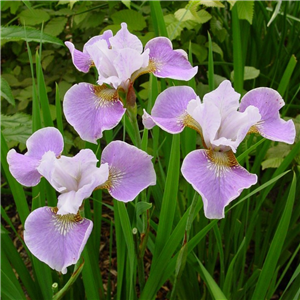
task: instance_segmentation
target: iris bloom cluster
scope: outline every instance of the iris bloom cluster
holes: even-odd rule
[[[105,31],[102,35],[91,38],[84,46],[82,52],[76,49],[74,45],[70,42],[64,42],[70,51],[74,65],[78,70],[87,73],[92,65],[97,69],[98,75],[97,85],[86,83],[82,83],[76,84],[69,89],[65,95],[63,104],[63,108],[66,119],[75,129],[83,140],[96,143],[97,139],[101,138],[104,130],[108,130],[114,128],[120,121],[126,110],[135,106],[135,96],[133,85],[136,78],[145,73],[151,73],[158,77],[185,80],[189,80],[197,74],[198,67],[192,67],[187,58],[186,52],[182,50],[173,50],[171,41],[167,38],[163,37],[154,38],[147,43],[144,49],[142,43],[137,37],[128,31],[126,23],[122,23],[121,28],[115,35],[109,30]],[[125,94],[127,99],[122,99],[120,94]]]
[[[232,87],[230,81],[225,80],[213,91],[205,95],[202,103],[192,88],[185,86],[171,87],[161,93],[157,99],[150,115],[144,111],[143,121],[146,128],[150,129],[156,125],[168,132],[174,134],[179,133],[187,126],[194,129],[200,134],[205,149],[195,150],[188,154],[183,161],[181,172],[185,178],[203,198],[205,216],[210,219],[217,219],[224,218],[224,209],[230,202],[238,197],[243,190],[257,183],[257,176],[250,173],[238,163],[234,155],[239,145],[248,133],[258,133],[270,140],[293,144],[295,137],[295,127],[292,120],[285,121],[279,117],[279,109],[284,105],[284,101],[278,92],[270,88],[256,88],[245,94],[239,104],[240,95]]]
[[[19,183],[29,187],[37,185],[43,176],[59,194],[57,207],[41,207],[31,212],[25,222],[24,240],[30,251],[39,259],[47,264],[52,268],[63,273],[67,273],[67,267],[77,262],[91,232],[93,225],[92,221],[84,218],[80,214],[80,210],[83,204],[83,200],[89,197],[95,189],[106,189],[115,199],[125,202],[131,201],[145,188],[156,183],[156,176],[150,156],[143,151],[122,141],[113,141],[104,148],[101,158],[101,166],[97,167],[98,160],[93,152],[89,149],[82,150],[73,157],[61,155],[63,148],[63,137],[57,129],[50,127],[37,130],[28,140],[26,144],[28,151],[24,155],[18,153],[12,148],[8,153],[7,158],[9,165],[10,171]]]

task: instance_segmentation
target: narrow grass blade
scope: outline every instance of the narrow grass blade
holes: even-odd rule
[[[120,218],[120,222],[123,232],[127,247],[130,266],[130,271],[129,269],[130,277],[126,279],[128,283],[129,287],[129,294],[128,299],[133,299],[134,288],[133,286],[135,271],[135,254],[133,237],[132,230],[129,217],[127,212],[126,209],[125,204],[119,201],[115,200],[114,203],[116,218]]]
[[[64,137],[63,123],[62,110],[60,97],[59,92],[59,88],[57,82],[56,84],[55,102],[56,110],[56,117],[57,127],[58,129]]]
[[[152,11],[155,12],[151,15],[155,16],[155,20],[152,21],[156,22],[154,21],[158,22],[156,23],[159,31],[160,36],[163,36],[168,37],[168,33],[167,32],[165,23],[162,10],[161,8],[160,1],[150,1],[151,13]]]
[[[179,174],[180,164],[180,135],[174,135],[172,140],[172,144],[167,176],[166,180],[165,187],[159,221],[156,240],[155,245],[155,250],[153,260],[153,265],[165,244],[166,238],[168,238],[170,234],[172,229],[174,216],[176,207],[177,196],[178,190]]]
[[[282,75],[280,83],[277,90],[282,95],[280,96],[284,96],[284,94],[290,81],[292,74],[297,63],[297,59],[296,59],[295,55],[292,55],[287,66],[283,75]]]
[[[38,95],[40,102],[42,110],[43,119],[45,127],[49,126],[53,126],[53,122],[51,116],[49,102],[46,89],[46,86],[43,73],[39,54],[36,51],[36,73],[37,79]]]
[[[237,7],[235,4],[232,9],[232,25],[233,47],[233,52],[234,74],[234,86],[235,90],[239,93],[242,93],[243,89],[244,75],[244,66],[242,52],[242,46],[240,28],[240,22],[238,16]]]
[[[209,32],[208,33],[209,48],[208,51],[208,79],[209,87],[210,91],[214,90],[214,69],[213,56],[212,45],[211,36]]]
[[[24,191],[22,187],[14,178],[11,174],[9,170],[8,164],[6,159],[8,151],[8,147],[2,133],[1,134],[1,163],[2,169],[10,187],[17,209],[19,215],[22,223],[23,225],[29,213],[29,210]]]
[[[260,298],[264,299],[270,284],[273,274],[276,268],[277,264],[285,238],[287,234],[292,213],[296,190],[296,178],[295,174],[294,174],[286,204],[285,208],[277,228],[265,261],[254,292],[252,298],[254,300]]]
[[[225,300],[227,299],[222,291],[213,278],[207,270],[203,265],[196,255],[194,253],[194,256],[199,265],[200,269],[200,274],[203,279],[205,282],[213,298],[213,299],[220,300]]]

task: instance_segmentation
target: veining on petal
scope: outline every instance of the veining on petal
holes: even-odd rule
[[[79,211],[76,215],[74,214],[69,214],[61,215],[57,214],[58,208],[56,207],[52,208],[51,207],[51,211],[55,214],[52,215],[53,220],[53,224],[55,228],[55,230],[59,232],[62,235],[66,236],[70,230],[72,230],[75,224],[77,223],[81,223],[83,222],[83,218],[80,216]]]

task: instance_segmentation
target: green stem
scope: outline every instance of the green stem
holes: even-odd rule
[[[76,280],[77,278],[80,274],[82,270],[84,265],[84,260],[80,265],[80,260],[78,260],[74,267],[74,271],[67,283],[65,284],[63,288],[52,297],[52,300],[58,300],[62,299],[62,298],[72,286]]]
[[[134,241],[136,254],[137,258],[138,276],[139,284],[141,292],[144,288],[145,284],[145,278],[144,267],[143,256],[140,255],[139,247],[139,243],[138,232],[137,228],[133,228],[132,232],[133,234]]]

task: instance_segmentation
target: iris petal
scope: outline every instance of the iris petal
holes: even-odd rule
[[[144,189],[151,185],[155,185],[156,181],[156,176],[153,165],[151,161],[152,157],[145,152],[133,146],[121,141],[113,141],[104,148],[101,159],[101,163],[108,163],[109,167],[109,178],[107,183],[102,187],[108,189],[109,193],[117,200],[125,202],[131,201]]]
[[[174,50],[171,42],[168,38],[162,37],[158,37],[150,40],[145,46],[145,50],[150,48],[150,67],[151,71],[155,76],[163,78],[171,78],[181,80],[189,80],[195,76],[198,70],[198,67],[192,67],[187,58],[186,53],[182,50]]]
[[[280,108],[284,106],[284,101],[281,96],[278,92],[270,88],[261,87],[252,90],[245,94],[245,95],[242,99],[240,107],[240,111],[244,111],[250,106],[254,106],[258,108],[261,115],[261,120],[254,125],[253,131],[257,131],[264,137],[271,140],[275,141],[284,142],[290,144],[294,143],[296,131],[295,130],[295,126],[292,120],[285,121],[280,117],[279,112]]]
[[[37,170],[37,169],[44,154],[49,151],[56,157],[60,155],[63,149],[64,144],[62,134],[55,128],[51,127],[47,127],[41,129],[37,131],[28,138],[26,144],[28,151],[24,154],[19,154],[13,149],[10,150],[7,155],[7,159],[9,167],[11,173],[16,179],[20,183],[25,186],[33,186],[37,185],[40,181],[41,175]]]
[[[238,164],[232,152],[230,151],[223,153],[210,150],[195,150],[187,155],[183,162],[181,170],[182,173],[185,178],[202,197],[204,205],[204,212],[206,217],[210,219],[219,219],[224,218],[224,208],[233,200],[237,198],[244,189],[256,184],[257,180],[257,176],[248,172],[248,171]]]
[[[96,144],[98,139],[102,137],[104,130],[108,130],[114,128],[120,121],[125,111],[122,103],[118,98],[116,90],[106,87],[105,85],[101,86],[96,86],[86,83],[79,83],[70,88],[65,95],[63,105],[64,113],[68,122],[73,126],[83,140]]]
[[[52,268],[64,274],[67,272],[67,267],[77,262],[92,230],[93,224],[90,220],[83,219],[78,215],[69,215],[61,216],[57,214],[55,208],[45,207],[41,207],[30,213],[25,222],[24,240],[28,248],[38,259],[47,264]]]
[[[157,98],[153,108],[150,115],[145,113],[144,120],[144,125],[146,125],[146,128],[151,128],[151,125],[153,125],[152,121],[161,128],[166,131],[173,134],[182,132],[185,126],[192,125],[187,121],[192,121],[188,119],[187,109],[188,105],[191,100],[196,99],[200,102],[199,98],[198,98],[193,89],[187,86],[180,86],[176,87],[171,87],[162,92]]]

